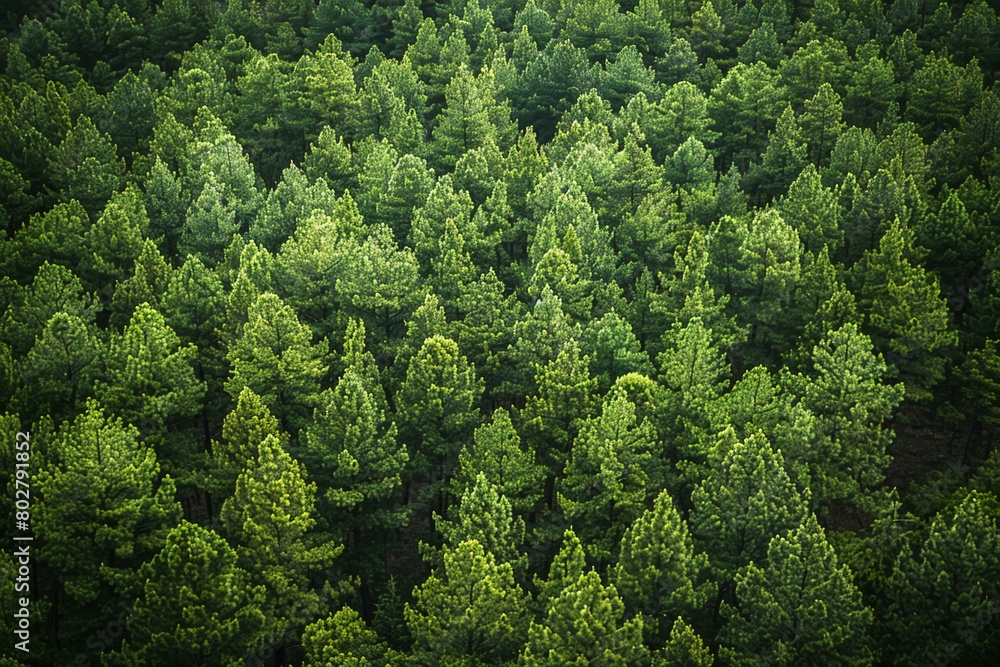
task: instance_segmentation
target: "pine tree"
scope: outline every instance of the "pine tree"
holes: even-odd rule
[[[808,162],[808,147],[799,122],[789,104],[778,118],[774,131],[769,133],[767,149],[762,154],[759,168],[752,168],[746,177],[751,185],[751,191],[757,191],[759,202],[764,203],[783,194]]]
[[[568,587],[577,581],[584,575],[586,568],[586,561],[583,546],[571,527],[564,531],[559,550],[554,557],[549,567],[547,576],[544,580],[535,573],[533,580],[537,593],[535,602],[542,611]]]
[[[445,520],[440,516],[434,515],[435,526],[442,535],[446,546],[453,548],[467,540],[475,540],[499,563],[510,563],[519,579],[525,570],[526,559],[519,551],[523,541],[525,528],[523,519],[514,516],[510,502],[490,480],[480,471],[472,484],[464,490],[459,504],[451,513],[451,520]]]
[[[740,63],[732,68],[713,90],[709,103],[709,115],[714,121],[714,130],[720,133],[719,143],[723,167],[735,162],[744,172],[751,161],[765,151],[768,130],[772,129],[785,106],[782,102],[784,95],[777,73],[761,61],[750,65]]]
[[[560,482],[558,499],[568,521],[576,527],[594,563],[605,565],[610,563],[623,533],[642,513],[648,500],[664,484],[653,452],[658,450],[656,431],[648,421],[636,422],[636,407],[620,388],[605,399],[601,415],[584,422],[574,443],[564,477]]]
[[[244,387],[238,396],[236,406],[225,418],[222,425],[222,441],[212,443],[212,465],[210,490],[224,500],[231,496],[235,490],[236,481],[240,474],[255,460],[259,457],[259,444],[269,436],[273,436],[284,442],[289,438],[282,430],[279,423],[258,394],[248,387]]]
[[[235,544],[240,566],[248,571],[254,580],[264,584],[265,594],[261,607],[265,613],[264,639],[268,645],[278,650],[295,638],[296,631],[318,616],[326,613],[333,590],[328,582],[317,588],[313,582],[324,581],[332,562],[344,548],[331,541],[319,541],[309,534],[315,523],[314,513],[316,484],[307,482],[304,467],[288,454],[281,439],[269,434],[258,446],[258,455],[237,478],[235,492],[222,506],[220,518],[228,536]]]
[[[368,627],[363,619],[354,609],[345,606],[334,614],[316,621],[307,626],[303,634],[303,645],[306,655],[306,664],[323,665],[369,665],[388,664],[394,656],[386,645],[373,630]]]
[[[748,39],[738,50],[738,58],[741,63],[751,64],[760,61],[773,68],[777,66],[784,55],[773,25],[769,22],[764,22],[758,27],[753,29]]]
[[[85,243],[88,254],[83,259],[79,271],[89,285],[99,294],[109,294],[114,281],[123,277],[139,256],[143,248],[143,232],[149,228],[148,218],[139,191],[133,186],[112,197],[95,223],[86,230]]]
[[[334,389],[323,394],[312,421],[305,429],[303,439],[305,446],[303,458],[318,486],[318,515],[330,530],[345,540],[349,535],[358,546],[375,539],[374,533],[398,527],[405,522],[406,510],[396,506],[396,497],[401,485],[401,475],[409,458],[405,444],[397,442],[397,427],[389,420],[377,397],[370,392],[369,384],[356,368],[348,367]]]
[[[483,146],[490,140],[496,140],[496,128],[491,124],[488,106],[495,103],[488,92],[466,67],[461,67],[445,89],[445,105],[437,119],[437,124],[434,130],[434,144],[437,163],[443,167],[453,169],[458,159],[469,151]]]
[[[426,475],[433,472],[440,479],[451,474],[463,446],[472,441],[473,433],[480,420],[480,414],[476,407],[483,390],[482,380],[477,377],[474,367],[460,354],[456,342],[435,334],[425,340],[419,351],[409,365],[405,379],[396,398],[401,439],[412,448],[411,468],[414,475]]]
[[[197,414],[206,387],[195,376],[193,362],[197,352],[193,346],[182,346],[177,335],[167,324],[162,315],[148,304],[142,304],[136,310],[122,334],[112,336],[105,364],[105,377],[98,383],[96,392],[103,404],[116,414],[140,428],[142,435],[152,443],[163,444],[169,425]]]
[[[511,420],[509,412],[503,408],[498,408],[494,412],[490,423],[476,428],[473,443],[459,454],[459,465],[452,482],[455,496],[459,497],[477,483],[478,475],[483,474],[496,487],[498,492],[510,500],[513,511],[517,514],[524,514],[535,510],[542,497],[542,484],[545,474],[545,468],[537,463],[534,449],[524,445]]]
[[[824,165],[844,126],[842,118],[843,106],[839,95],[829,83],[823,83],[815,95],[804,102],[804,111],[799,120],[803,136],[808,145],[809,160],[818,167]]]
[[[731,442],[728,451],[716,453],[718,462],[709,472],[708,476],[691,494],[692,509],[690,515],[692,531],[696,539],[711,556],[712,569],[722,581],[730,580],[740,568],[750,563],[763,564],[772,538],[798,526],[806,519],[808,510],[804,500],[789,478],[779,451],[775,452],[762,433],[756,433],[741,441]],[[725,444],[727,435],[719,440]]]
[[[652,663],[653,667],[711,667],[714,663],[714,657],[699,635],[679,616],[674,622],[669,638],[664,648],[654,653]]]
[[[173,270],[153,241],[147,238],[143,243],[142,248],[133,265],[131,275],[126,279],[120,280],[115,287],[110,306],[111,313],[110,320],[115,329],[124,329],[140,304],[147,303],[156,308],[160,307],[162,298],[173,274]]]
[[[652,508],[643,513],[624,534],[620,547],[617,564],[611,568],[609,576],[620,593],[629,616],[642,613],[647,637],[655,637],[651,644],[658,645],[668,638],[668,619],[684,615],[690,617],[698,615],[710,596],[710,585],[702,582],[703,570],[707,568],[708,558],[703,554],[695,554],[693,543],[687,527],[668,492],[663,490],[657,497]]]
[[[836,330],[827,332],[812,352],[810,379],[799,375],[786,382],[801,397],[802,405],[815,415],[816,443],[786,453],[792,460],[809,468],[808,478],[813,501],[818,505],[828,502],[854,502],[864,506],[868,495],[882,484],[889,459],[886,450],[894,435],[891,429],[884,426],[903,397],[903,387],[886,383],[887,368],[881,356],[873,352],[870,339],[851,322]]]
[[[802,279],[802,246],[797,233],[781,216],[777,209],[769,208],[755,216],[750,224],[738,227],[740,265],[737,281],[737,295],[741,320],[750,324],[749,344],[758,355],[770,347],[781,349],[790,342],[784,313]]]
[[[912,232],[897,218],[882,238],[876,251],[867,253],[862,262],[857,265],[859,309],[867,313],[867,324],[876,348],[885,354],[894,372],[889,376],[904,381],[907,397],[915,400],[927,400],[931,395],[931,390],[943,376],[946,362],[944,355],[956,342],[956,333],[950,326],[947,302],[941,297],[937,278],[917,263]]]
[[[22,380],[27,391],[22,414],[48,414],[58,421],[78,413],[85,399],[92,395],[95,380],[98,375],[103,349],[93,329],[77,316],[59,312],[52,317],[25,358],[21,371]]]
[[[249,387],[262,398],[282,424],[282,429],[295,433],[305,424],[318,399],[321,381],[326,372],[327,345],[325,340],[312,344],[312,332],[299,322],[293,310],[274,294],[266,293],[259,296],[250,307],[242,336],[230,347],[227,356],[232,366],[231,378],[226,382],[226,391],[236,398],[245,387]]]
[[[888,607],[885,616],[885,625],[895,649],[895,665],[918,665],[937,660],[956,661],[967,665],[987,660],[1000,641],[996,624],[991,621],[997,597],[995,585],[1000,569],[997,522],[998,510],[996,498],[991,494],[971,490],[957,507],[944,509],[934,519],[918,553],[907,544],[899,554],[887,586]]]
[[[414,639],[414,653],[430,664],[457,664],[461,659],[473,660],[478,664],[501,664],[514,659],[523,644],[528,617],[526,613],[526,595],[515,582],[511,564],[499,563],[476,540],[468,540],[445,550],[443,567],[435,570],[423,584],[414,591],[413,604],[406,604],[406,620]]]
[[[806,251],[817,254],[826,246],[833,257],[839,257],[843,243],[843,231],[840,226],[841,210],[834,191],[823,186],[820,175],[813,164],[808,164],[790,185],[787,195],[780,200],[778,206],[782,219],[795,229]]]
[[[722,612],[727,622],[721,632],[720,658],[733,665],[757,665],[762,663],[806,665],[872,665],[874,656],[869,644],[868,633],[873,618],[872,611],[864,605],[849,568],[841,564],[814,516],[810,517],[786,536],[775,536],[768,547],[766,565],[750,564],[737,575],[737,607],[725,605]]]
[[[590,358],[590,371],[592,376],[596,378],[599,393],[606,393],[619,378],[630,373],[636,373],[649,376],[653,375],[653,368],[648,355],[642,348],[635,336],[629,323],[612,310],[599,319],[592,320],[583,333],[581,344]]]
[[[187,212],[178,247],[182,253],[195,255],[208,265],[213,266],[221,259],[222,251],[239,229],[239,223],[236,219],[236,212],[227,205],[222,189],[210,171],[209,179],[198,196],[192,203]]]
[[[533,667],[578,664],[598,664],[617,667],[644,664],[648,659],[648,653],[642,642],[643,622],[641,616],[623,622],[624,606],[613,585],[604,586],[599,575],[592,569],[573,578],[568,578],[561,590],[549,599],[542,622],[532,622],[528,632],[528,641],[521,659],[524,664]]]
[[[143,582],[135,570],[164,544],[168,531],[181,516],[181,506],[174,500],[175,486],[169,476],[160,478],[160,467],[153,449],[139,440],[138,429],[106,414],[93,398],[72,422],[65,422],[49,446],[49,460],[34,480],[40,498],[32,516],[38,537],[45,541],[38,558],[53,572],[63,603],[51,620],[57,632],[61,626],[64,636],[77,636],[93,629],[79,628],[79,622],[97,609],[105,621],[118,614],[116,600],[128,599]]]
[[[79,279],[69,270],[62,266],[45,262],[38,270],[29,287],[13,287],[11,307],[6,310],[0,323],[3,338],[10,346],[15,355],[20,356],[28,352],[53,316],[60,312],[77,317],[86,323],[93,323],[96,307],[93,297],[84,291]]]
[[[250,576],[236,565],[237,555],[225,540],[211,530],[183,521],[168,534],[162,550],[140,570],[144,582],[128,624],[128,634],[119,651],[108,656],[108,664],[131,667],[168,662],[179,664],[213,664],[231,666],[242,664],[260,640],[260,632],[265,620],[261,610],[264,594],[262,586],[252,586]]]
[[[597,381],[589,373],[589,358],[581,355],[578,343],[571,339],[562,348],[555,359],[544,365],[536,365],[535,382],[538,388],[537,393],[527,398],[521,417],[524,427],[525,437],[538,453],[544,463],[550,466],[557,465],[565,456],[585,420],[595,414],[598,406]]]
[[[384,367],[392,359],[395,341],[404,331],[404,323],[425,298],[421,286],[419,263],[410,248],[400,250],[389,229],[384,226],[378,226],[371,230],[369,237],[349,255],[343,273],[338,276],[336,286],[342,308],[349,316],[360,318],[372,337],[372,352],[377,362]]]
[[[397,239],[405,240],[410,232],[415,213],[424,206],[434,186],[434,178],[433,171],[422,158],[406,154],[400,157],[393,168],[385,185],[385,189],[377,193],[375,212],[379,220],[391,227]]]
[[[581,278],[577,265],[566,251],[558,247],[553,247],[546,252],[537,263],[528,285],[528,295],[537,300],[547,288],[562,301],[565,313],[580,322],[590,319],[593,303],[592,286],[588,280]]]
[[[695,316],[685,325],[676,322],[672,329],[664,334],[664,351],[657,357],[661,368],[660,381],[664,387],[671,391],[666,418],[670,432],[681,439],[680,452],[685,459],[694,462],[696,467],[704,464],[708,454],[707,440],[711,424],[710,413],[714,402],[723,392],[723,385],[728,374],[726,358],[713,340],[713,332],[705,326],[700,317]],[[696,478],[702,476],[692,471]]]

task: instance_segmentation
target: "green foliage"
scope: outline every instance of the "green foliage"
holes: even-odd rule
[[[807,504],[786,473],[780,452],[775,452],[765,436],[759,432],[737,442],[731,432],[720,437],[716,455],[718,463],[712,467],[707,477],[691,494],[692,507],[690,518],[694,536],[711,556],[711,567],[722,580],[731,579],[739,569],[749,563],[764,564],[772,538],[799,526],[807,516]]]
[[[227,355],[232,366],[232,374],[225,387],[231,396],[238,396],[244,387],[249,387],[262,398],[278,418],[284,430],[297,430],[303,426],[318,400],[321,381],[327,370],[326,362],[327,350],[326,340],[313,344],[311,331],[299,322],[293,310],[274,294],[266,293],[259,296],[250,307],[243,334],[230,349]]]
[[[840,564],[822,529],[813,516],[784,536],[775,536],[767,550],[767,565],[762,567],[752,562],[737,575],[737,607],[722,607],[726,623],[721,634],[720,657],[734,665],[756,665],[764,663],[817,665],[821,664],[872,665],[874,656],[869,646],[868,631],[873,619],[872,611],[863,604],[848,567]]]
[[[648,653],[642,642],[642,616],[623,622],[624,606],[613,585],[604,586],[594,569],[567,579],[561,591],[548,600],[542,622],[532,622],[528,632],[528,642],[521,660],[527,665],[597,664],[618,666],[646,664]]]
[[[1000,20],[990,2],[721,0],[162,0],[10,0],[0,11],[0,394],[9,412],[0,422],[4,518],[21,511],[23,484],[33,479],[32,664],[118,664],[531,665],[890,664],[987,663],[997,649],[992,583],[997,483],[1000,166]],[[15,445],[18,428],[31,433],[31,467]],[[128,607],[125,639],[107,636]]]
[[[897,218],[882,238],[876,251],[868,253],[858,268],[861,285],[859,291],[860,305],[868,311],[867,319],[875,347],[887,355],[895,376],[904,382],[908,399],[926,400],[935,384],[943,377],[946,360],[944,355],[955,343],[956,335],[950,324],[947,304],[941,297],[937,278],[915,262],[917,251],[914,247],[913,233]]]
[[[236,480],[235,492],[222,506],[220,517],[227,534],[235,544],[239,564],[264,586],[265,592],[261,605],[266,615],[264,638],[269,645],[280,647],[298,629],[325,612],[334,592],[330,582],[314,587],[314,581],[326,573],[343,548],[331,541],[318,542],[309,532],[315,523],[314,512],[316,488],[315,483],[307,483],[304,467],[288,454],[281,439],[269,434],[259,445],[257,458],[252,460]]]
[[[367,626],[359,614],[350,607],[343,607],[333,615],[319,620],[306,627],[303,636],[303,644],[306,654],[307,665],[352,665],[372,667],[386,663],[389,653],[388,647],[381,641],[376,633]]]
[[[668,492],[663,491],[656,499],[651,510],[647,510],[626,532],[622,540],[617,564],[612,568],[610,577],[614,582],[628,610],[633,613],[641,612],[645,621],[644,628],[649,636],[661,639],[650,643],[658,644],[667,638],[666,620],[675,617],[696,615],[706,603],[710,594],[710,585],[701,582],[702,570],[707,567],[708,559],[702,554],[695,554],[693,543],[687,527]]]
[[[180,518],[181,508],[173,498],[176,489],[170,477],[160,478],[160,468],[154,451],[139,439],[138,430],[116,418],[108,418],[99,404],[89,400],[85,410],[71,422],[66,422],[57,435],[50,432],[49,461],[35,476],[35,490],[42,499],[32,509],[33,528],[44,544],[37,557],[49,567],[64,603],[52,618],[68,636],[83,639],[87,633],[117,616],[119,604],[128,601],[142,583],[139,566],[163,546],[168,530]],[[94,608],[102,611],[94,616]]]
[[[413,448],[412,470],[419,475],[435,472],[449,474],[457,462],[458,454],[464,444],[471,442],[474,430],[481,420],[476,405],[483,391],[483,382],[477,376],[474,367],[460,354],[456,342],[435,334],[426,339],[414,359],[410,362],[405,379],[397,397],[400,408],[399,415],[401,439]]]
[[[513,425],[508,411],[499,407],[493,414],[491,422],[476,429],[473,443],[459,454],[459,465],[452,482],[458,496],[478,482],[478,477],[483,474],[509,502],[516,513],[522,514],[534,510],[542,496],[540,485],[545,475],[545,468],[536,462],[535,450],[523,445],[522,440]]]
[[[498,564],[478,541],[468,540],[445,550],[443,567],[434,571],[424,584],[414,591],[414,603],[406,606],[406,620],[414,639],[414,653],[426,664],[458,664],[462,658],[472,658],[479,664],[502,664],[515,658],[523,642],[528,619],[526,613],[526,596],[514,580],[510,563]]]
[[[654,456],[658,442],[652,423],[636,420],[636,407],[621,388],[606,396],[600,417],[591,418],[584,422],[574,443],[559,491],[559,504],[580,535],[593,562],[605,565],[609,563],[622,533],[641,515],[647,500],[663,485]]]
[[[997,631],[991,619],[996,592],[988,583],[996,580],[997,561],[996,499],[992,494],[971,491],[957,508],[944,510],[934,518],[926,538],[917,552],[907,545],[900,552],[887,587],[889,603],[885,620],[888,630],[901,648],[893,663],[901,665],[920,664],[937,656],[974,662],[981,660],[997,645]],[[911,613],[920,608],[921,614]]]
[[[129,621],[129,632],[119,651],[110,655],[108,663],[130,667],[165,661],[204,662],[234,666],[244,662],[248,653],[257,645],[265,618],[261,608],[263,592],[261,587],[252,585],[246,572],[237,566],[237,555],[224,539],[208,529],[183,521],[167,534],[163,549],[141,569],[143,585]]]

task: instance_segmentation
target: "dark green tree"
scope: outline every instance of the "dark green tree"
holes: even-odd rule
[[[723,606],[726,623],[721,632],[720,657],[734,665],[757,665],[768,662],[784,665],[873,665],[874,657],[868,634],[873,618],[872,611],[864,605],[860,593],[853,582],[853,574],[846,565],[841,565],[823,530],[813,516],[784,536],[775,536],[768,547],[766,565],[750,564],[737,575],[737,607]]]

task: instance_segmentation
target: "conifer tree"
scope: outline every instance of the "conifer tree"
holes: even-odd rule
[[[232,366],[231,378],[226,382],[226,391],[236,398],[245,387],[249,387],[262,398],[278,419],[285,431],[296,432],[305,424],[318,399],[321,381],[326,372],[327,345],[325,340],[312,344],[312,332],[299,322],[294,311],[273,293],[263,293],[249,307],[248,318],[241,337],[230,347],[227,356]]]
[[[800,374],[786,382],[801,397],[802,405],[815,415],[815,443],[789,451],[787,455],[797,464],[806,466],[813,501],[818,505],[829,501],[854,502],[864,506],[868,495],[882,483],[889,458],[886,450],[894,435],[885,425],[903,398],[903,387],[886,382],[887,368],[881,356],[873,352],[870,339],[851,322],[836,330],[827,332],[812,352],[811,378],[807,379]]]
[[[721,632],[720,657],[732,665],[757,665],[767,660],[777,664],[820,665],[830,664],[868,666],[875,662],[868,635],[873,616],[871,610],[864,605],[849,568],[841,564],[814,516],[784,536],[775,536],[768,547],[766,565],[750,564],[737,575],[737,607],[725,605],[722,612],[727,621]]]
[[[521,415],[526,438],[548,465],[556,465],[568,452],[573,441],[586,419],[596,414],[598,405],[597,382],[589,373],[589,358],[581,355],[578,343],[571,339],[559,352],[557,357],[543,366],[537,365],[535,380],[538,390],[536,394],[529,396]]]
[[[323,665],[371,665],[386,664],[394,658],[391,650],[379,637],[377,633],[367,626],[362,617],[354,609],[345,606],[331,616],[320,619],[307,626],[303,634],[303,645],[306,655],[306,664]]]
[[[636,422],[636,407],[620,388],[606,397],[600,416],[589,419],[582,425],[573,446],[564,479],[560,480],[558,500],[569,522],[576,527],[594,563],[608,565],[627,527],[641,515],[650,496],[662,486],[662,477],[654,454],[658,449],[655,429],[648,421]]]
[[[453,548],[468,540],[475,540],[500,563],[510,563],[519,579],[526,564],[526,559],[519,551],[524,538],[524,521],[513,514],[511,503],[481,471],[470,486],[465,489],[458,506],[453,509],[450,521],[434,514],[435,526],[444,538],[445,544]]]
[[[997,522],[997,499],[991,494],[971,490],[957,507],[944,509],[934,518],[926,537],[918,551],[906,544],[898,556],[887,586],[888,607],[884,621],[897,652],[893,659],[895,665],[916,665],[935,660],[945,660],[971,664],[988,658],[1000,640],[996,626],[991,620],[997,597],[995,585],[1000,567]]]
[[[223,505],[220,515],[226,533],[235,544],[240,566],[249,572],[253,581],[262,583],[265,590],[262,605],[267,620],[263,629],[266,643],[278,651],[291,642],[307,623],[326,612],[334,591],[329,581],[317,588],[315,581],[324,581],[333,561],[344,548],[331,541],[321,541],[309,532],[315,524],[314,516],[316,485],[307,481],[304,467],[288,454],[281,439],[269,434],[258,446],[258,455],[237,478],[235,492]]]
[[[341,538],[352,537],[354,543],[360,545],[375,539],[376,531],[397,528],[405,521],[406,509],[396,506],[396,497],[401,485],[401,475],[409,458],[405,444],[398,443],[396,425],[388,419],[377,397],[371,394],[365,378],[354,367],[348,367],[334,389],[323,393],[310,425],[306,427],[303,437],[305,448],[303,458],[318,487],[318,515],[325,526]]]
[[[897,218],[882,238],[876,251],[868,253],[856,269],[860,309],[867,314],[867,324],[876,348],[886,355],[894,372],[890,377],[904,381],[908,398],[924,401],[930,397],[932,389],[944,375],[945,354],[956,342],[956,333],[950,326],[947,304],[940,295],[938,280],[917,262],[912,231]]]
[[[148,304],[140,304],[122,334],[112,336],[105,364],[105,377],[98,383],[97,394],[108,408],[139,428],[150,443],[163,444],[168,427],[175,422],[196,415],[206,387],[195,376],[193,364],[197,349],[189,345],[182,346],[177,335],[167,324],[162,315]]]
[[[740,568],[752,562],[763,566],[772,538],[798,526],[806,519],[808,510],[805,502],[786,473],[780,452],[775,452],[762,433],[756,433],[741,442],[732,442],[726,452],[717,452],[719,463],[711,469],[708,476],[691,494],[692,509],[690,515],[692,533],[711,557],[711,567],[721,580],[730,580]],[[727,443],[725,436],[720,442]]]
[[[83,405],[83,401],[92,395],[95,380],[98,376],[103,349],[93,329],[77,316],[59,312],[52,317],[25,358],[21,371],[22,380],[26,389],[27,402],[22,409],[23,414],[48,414],[58,421],[77,413]]]
[[[163,549],[140,570],[143,584],[129,621],[127,635],[118,651],[108,656],[108,664],[131,667],[168,662],[180,664],[214,664],[232,666],[243,664],[259,642],[265,618],[262,608],[264,594],[263,587],[252,584],[248,573],[237,566],[237,555],[225,540],[212,531],[185,520],[168,533]]]
[[[407,374],[397,397],[397,417],[400,423],[400,437],[412,450],[411,468],[414,475],[426,475],[433,472],[440,482],[452,473],[462,447],[472,440],[474,430],[481,420],[477,405],[483,390],[482,380],[477,377],[474,367],[459,353],[457,343],[440,335],[435,335],[426,339],[407,369]]]
[[[478,664],[503,664],[514,659],[523,644],[527,624],[526,595],[515,582],[511,565],[507,563],[497,563],[492,555],[476,540],[468,540],[445,550],[443,567],[436,569],[426,581],[414,591],[414,602],[406,605],[406,620],[414,639],[414,653],[431,664],[452,664],[464,659],[472,659]]]
[[[609,576],[620,593],[628,614],[642,613],[647,637],[656,637],[659,641],[651,642],[656,646],[667,639],[669,619],[679,616],[696,617],[709,598],[711,585],[702,581],[703,571],[708,566],[708,558],[703,554],[695,554],[694,545],[687,527],[668,492],[663,490],[656,499],[651,509],[645,511],[624,534],[620,547],[617,564],[612,567]]]
[[[210,489],[223,500],[231,496],[234,491],[237,478],[259,455],[259,444],[270,435],[284,441],[289,437],[282,431],[278,420],[271,412],[258,394],[248,387],[244,387],[239,394],[235,408],[225,418],[222,425],[222,441],[212,443],[212,466]]]
[[[671,630],[669,639],[663,648],[653,654],[652,661],[653,667],[711,667],[715,660],[710,650],[706,647],[701,638],[682,618],[678,617],[675,621]]]
[[[459,454],[459,465],[452,482],[456,497],[460,496],[475,484],[479,475],[483,474],[511,504],[513,511],[518,514],[524,514],[535,510],[542,496],[542,483],[545,473],[545,468],[537,463],[534,449],[524,445],[511,420],[509,412],[503,408],[497,408],[494,412],[490,423],[476,428],[473,443]]]
[[[38,557],[53,571],[63,605],[52,618],[54,627],[69,636],[81,635],[80,622],[87,617],[84,611],[98,609],[105,621],[118,614],[116,600],[127,600],[143,581],[136,571],[143,562],[163,546],[168,531],[180,517],[181,507],[174,499],[175,485],[169,476],[160,478],[161,469],[153,449],[139,439],[138,429],[106,414],[103,407],[91,398],[84,411],[71,422],[65,422],[49,446],[49,461],[37,474],[35,482],[40,499],[33,511],[33,528],[44,542]]]
[[[617,667],[644,664],[648,659],[648,653],[642,642],[643,620],[639,616],[623,622],[624,606],[613,585],[603,585],[600,576],[592,569],[572,579],[567,580],[562,590],[549,599],[542,621],[533,621],[528,632],[528,641],[521,658],[524,664],[532,667],[574,664],[599,664]]]

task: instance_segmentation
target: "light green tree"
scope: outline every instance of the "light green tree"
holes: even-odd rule
[[[711,584],[703,580],[704,571],[708,565],[708,556],[696,553],[687,525],[676,507],[673,499],[667,491],[662,491],[656,499],[651,509],[647,510],[627,529],[620,545],[617,563],[610,570],[609,577],[619,591],[628,615],[642,614],[647,638],[653,638],[652,645],[659,645],[668,639],[670,619],[680,616],[696,617],[706,604],[711,594]]]
[[[443,566],[435,570],[427,580],[414,591],[413,604],[407,604],[405,610],[406,620],[414,639],[414,654],[429,664],[459,664],[472,658],[477,664],[503,664],[514,659],[523,645],[527,626],[527,596],[515,582],[510,563],[497,563],[493,556],[477,540],[468,540],[445,550]]]
[[[276,650],[293,642],[303,627],[317,617],[325,614],[335,593],[333,586],[327,578],[332,562],[343,550],[342,545],[320,539],[309,533],[316,523],[314,517],[316,485],[307,481],[304,467],[289,455],[280,437],[269,435],[258,446],[258,455],[237,478],[235,492],[222,506],[220,519],[228,537],[235,545],[239,565],[264,586],[264,597],[261,606],[267,620],[263,629],[265,642]]]
[[[225,386],[231,396],[238,397],[244,387],[249,387],[261,397],[278,419],[284,431],[297,432],[307,421],[317,403],[320,392],[320,384],[327,370],[327,344],[325,340],[313,344],[311,331],[299,322],[294,311],[273,293],[263,293],[249,307],[248,318],[241,337],[229,348],[227,356],[232,368],[231,375]]]
[[[252,584],[249,574],[237,566],[237,553],[214,531],[183,521],[167,534],[163,549],[141,569],[143,583],[128,624],[128,631],[119,651],[106,656],[107,664],[132,667],[169,662],[176,664],[212,664],[229,667],[245,664],[247,657],[259,643],[265,618],[262,608],[264,593],[262,586]]]
[[[621,388],[606,396],[600,416],[588,419],[581,427],[572,449],[564,478],[560,480],[558,499],[568,521],[574,525],[594,563],[605,565],[611,563],[623,533],[644,511],[647,501],[664,483],[654,453],[658,448],[656,431],[649,421],[636,421],[636,408]]]
[[[799,526],[808,516],[807,504],[786,473],[780,452],[775,452],[763,434],[758,432],[739,442],[733,434],[720,437],[720,445],[728,445],[728,451],[716,453],[718,462],[710,471],[708,476],[691,494],[692,509],[690,515],[693,536],[711,556],[711,568],[722,581],[732,580],[738,569],[752,562],[763,566],[772,538]]]
[[[532,667],[584,664],[598,664],[610,667],[622,667],[648,664],[648,652],[642,642],[643,621],[641,615],[624,621],[625,608],[613,584],[604,586],[599,575],[592,569],[574,577],[567,577],[564,585],[549,598],[541,621],[533,621],[528,632],[528,641],[521,658],[523,664]]]
[[[535,510],[543,495],[544,467],[536,462],[536,455],[533,448],[523,443],[511,420],[510,414],[505,408],[497,408],[494,412],[490,423],[476,428],[473,443],[459,454],[459,465],[452,482],[454,496],[459,496],[476,484],[479,475],[483,474],[511,504],[513,511],[518,514],[524,514]]]

